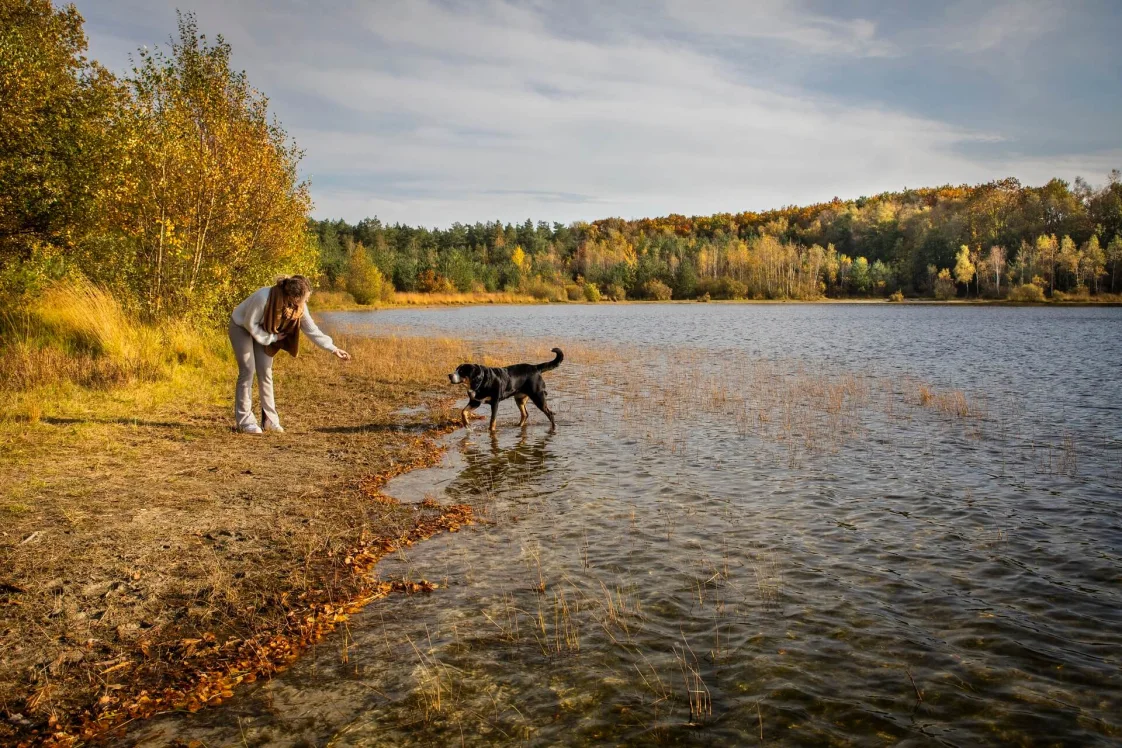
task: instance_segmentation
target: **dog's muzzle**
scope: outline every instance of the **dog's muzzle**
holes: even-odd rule
[[[457,373],[449,374],[449,378],[450,382],[454,384],[458,384],[462,381],[460,377]]]

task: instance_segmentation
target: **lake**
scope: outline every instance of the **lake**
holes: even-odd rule
[[[197,739],[209,744],[360,745],[664,743],[725,744],[1117,744],[1122,727],[1122,309],[860,304],[647,304],[507,306],[324,314],[322,322],[347,334],[411,334],[463,337],[492,362],[549,361],[554,344],[566,349],[566,362],[546,376],[558,429],[531,407],[530,426],[520,431],[513,401],[500,406],[500,432],[491,438],[483,421],[449,436],[446,463],[392,481],[387,492],[406,501],[471,502],[485,522],[385,559],[375,574],[437,582],[437,592],[376,602],[289,671],[213,710],[152,720],[131,737],[139,743]]]

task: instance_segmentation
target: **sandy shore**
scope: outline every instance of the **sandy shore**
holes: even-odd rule
[[[130,392],[88,393],[47,404],[39,420],[0,422],[0,713],[0,744],[72,744],[166,709],[198,709],[230,697],[236,685],[276,672],[361,606],[386,594],[427,592],[428,586],[379,579],[366,573],[383,554],[472,521],[469,506],[402,505],[380,493],[382,484],[394,475],[435,462],[442,454],[433,437],[452,428],[450,392],[438,388],[439,378],[464,356],[459,343],[418,339],[347,341],[355,360],[346,366],[320,352],[277,364],[278,405],[288,433],[254,437],[232,433],[229,398],[235,371],[207,372],[196,385],[147,402]]]

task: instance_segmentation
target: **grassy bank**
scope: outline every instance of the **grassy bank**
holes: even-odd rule
[[[234,685],[283,668],[302,649],[345,620],[355,606],[390,592],[426,589],[418,580],[375,580],[363,574],[383,553],[471,520],[467,507],[403,507],[379,494],[388,476],[437,459],[432,433],[452,423],[441,391],[431,389],[466,354],[456,341],[395,339],[342,341],[355,357],[347,365],[316,350],[276,363],[277,397],[288,433],[256,437],[231,433],[231,399],[236,370],[222,335],[151,328],[136,324],[94,291],[69,288],[9,324],[0,353],[4,402],[0,415],[0,646],[0,742],[66,742],[151,713],[174,708],[196,709],[226,698]],[[403,406],[423,406],[402,417]]]

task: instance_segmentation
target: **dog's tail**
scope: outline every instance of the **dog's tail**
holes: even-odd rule
[[[549,371],[558,367],[564,359],[563,351],[559,348],[553,348],[552,350],[556,355],[552,361],[536,365],[539,372]]]

